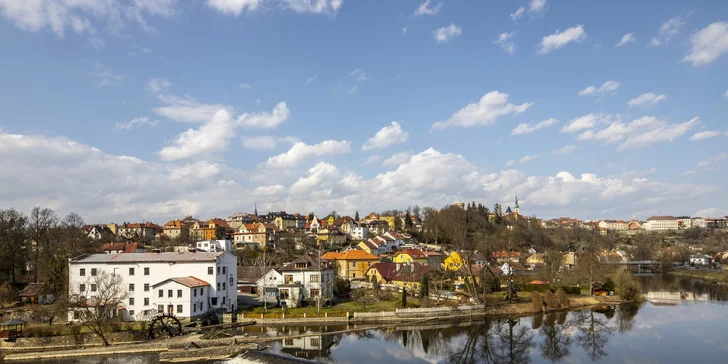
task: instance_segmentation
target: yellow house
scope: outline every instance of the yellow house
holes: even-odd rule
[[[360,241],[356,246],[356,248],[364,251],[372,255],[376,256],[380,254],[379,252],[379,248],[377,245],[370,241]]]
[[[327,245],[337,244],[341,245],[346,243],[346,235],[340,232],[339,230],[335,229],[321,228],[323,229],[318,230],[317,236],[319,243],[323,243]]]
[[[393,258],[394,263],[418,263],[426,265],[428,264],[428,259],[427,255],[422,252],[421,250],[417,249],[406,249],[396,252],[394,255],[394,260]]]
[[[468,262],[472,265],[478,264],[482,265],[486,265],[488,263],[486,258],[481,254],[477,252],[473,253],[468,252],[464,251],[453,251],[444,261],[444,266],[446,271],[457,271]]]
[[[379,258],[362,250],[351,250],[347,252],[329,252],[323,255],[322,258],[331,261],[335,261],[338,267],[338,273],[340,277],[345,279],[366,278],[366,272],[372,265],[379,262]]]
[[[544,255],[540,253],[537,253],[530,256],[526,259],[526,264],[533,268],[545,265],[544,256]]]

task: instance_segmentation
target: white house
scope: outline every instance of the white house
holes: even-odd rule
[[[706,224],[705,219],[704,219],[700,217],[693,217],[689,220],[691,220],[691,227],[706,228],[707,225]]]
[[[298,307],[305,299],[321,297],[322,301],[333,297],[334,271],[329,262],[309,254],[306,254],[280,268],[270,270],[258,280],[259,292],[266,292],[267,297],[272,296],[278,298],[289,307]]]
[[[168,313],[184,318],[193,318],[214,310],[233,312],[237,304],[237,258],[229,252],[191,252],[185,253],[167,252],[157,253],[94,254],[80,256],[69,261],[69,295],[81,295],[87,297],[93,297],[102,284],[100,280],[103,272],[121,277],[122,291],[126,293],[124,300],[118,303],[118,314],[125,320],[141,319],[160,313]],[[78,320],[78,313],[71,309],[69,313],[69,321]]]
[[[689,263],[693,265],[709,265],[711,261],[711,257],[707,255],[697,254],[699,255],[691,255],[689,258]]]
[[[236,249],[233,246],[233,242],[229,240],[210,240],[208,241],[198,241],[196,244],[196,248],[198,251],[213,252],[218,252],[225,251],[232,252]]]
[[[367,227],[365,226],[357,226],[355,225],[351,227],[350,232],[350,236],[352,240],[365,240],[367,239],[369,235],[369,231]]]
[[[643,225],[646,230],[655,231],[674,230],[678,230],[678,219],[672,216],[653,216],[648,218],[646,223]]]

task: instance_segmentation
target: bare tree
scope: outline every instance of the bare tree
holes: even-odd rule
[[[11,209],[9,210],[0,210],[0,246],[2,249],[0,251],[0,270],[6,273],[12,283],[16,283],[16,272],[19,268],[23,268],[27,258],[27,250],[25,247],[27,234],[26,233],[27,217],[20,212]]]
[[[36,205],[31,211],[28,226],[29,239],[31,239],[31,243],[36,245],[31,247],[30,251],[34,250],[33,273],[33,281],[38,283],[39,270],[41,258],[47,249],[46,249],[50,240],[50,230],[57,225],[58,219],[56,215],[51,209],[45,208],[42,209]]]
[[[126,290],[121,276],[104,271],[100,271],[97,275],[89,277],[86,282],[77,287],[72,287],[69,297],[70,310],[79,321],[100,338],[104,346],[110,345],[106,336],[109,329],[109,325],[113,322],[118,320],[117,313],[117,308],[120,303],[127,298],[128,294]]]

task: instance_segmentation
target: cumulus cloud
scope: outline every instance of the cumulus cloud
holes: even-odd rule
[[[583,42],[588,37],[584,29],[583,25],[578,25],[562,31],[558,30],[553,34],[543,37],[540,44],[540,48],[536,53],[545,54],[560,49],[572,42],[579,43]]]
[[[518,114],[522,113],[532,106],[534,102],[528,102],[518,105],[509,103],[509,95],[498,91],[491,91],[486,94],[480,99],[478,103],[472,103],[456,112],[447,120],[434,123],[432,129],[443,129],[452,126],[472,127],[478,125],[490,125],[495,123],[498,117],[510,114]]]
[[[242,137],[241,141],[244,148],[248,149],[257,150],[271,150],[276,148],[279,144],[284,143],[288,143],[293,144],[299,141],[294,137],[257,136],[252,136],[250,137]]]
[[[146,86],[147,90],[148,90],[153,93],[158,93],[167,88],[173,85],[172,84],[171,82],[164,78],[154,78],[147,81]]]
[[[380,159],[381,161],[382,156],[380,155],[375,154],[368,157],[367,158],[363,164],[365,165],[369,165],[377,163]]]
[[[603,129],[593,129],[587,130],[578,136],[578,140],[601,140],[608,144],[618,144],[617,150],[634,149],[639,149],[663,142],[671,142],[683,135],[693,127],[699,123],[699,118],[694,118],[686,122],[674,124],[670,124],[655,117],[648,116],[626,123],[619,121],[612,122],[610,125]]]
[[[513,21],[517,21],[527,13],[531,15],[534,18],[542,16],[546,12],[547,8],[547,0],[530,0],[527,7],[520,6],[514,13],[510,14],[510,16]]]
[[[520,123],[516,128],[512,130],[511,135],[517,135],[528,134],[540,129],[555,125],[559,122],[553,118],[548,119],[540,122],[536,124]]]
[[[150,120],[150,118],[145,116],[146,117],[141,117],[135,118],[127,122],[119,122],[115,124],[115,130],[129,130],[137,126],[145,125],[149,125],[155,127],[159,125],[159,120]]]
[[[712,156],[705,160],[698,163],[696,169],[686,171],[683,175],[689,175],[710,170],[715,169],[717,164],[721,163],[723,161],[728,160],[728,153],[724,152],[719,153],[719,154]]]
[[[633,99],[629,100],[628,104],[629,106],[652,105],[657,104],[657,103],[666,99],[666,95],[662,94],[658,95],[654,93],[650,92],[649,93],[645,93]]]
[[[462,34],[462,28],[452,23],[448,26],[439,28],[433,31],[433,35],[437,43],[446,43],[459,36]]]
[[[413,12],[413,16],[432,15],[436,15],[440,10],[443,7],[444,3],[440,1],[437,5],[430,7],[430,0],[426,0],[426,1],[420,4]]]
[[[347,141],[326,140],[318,144],[310,145],[303,142],[296,142],[287,152],[271,157],[266,161],[265,166],[273,168],[291,168],[297,166],[303,161],[310,159],[324,156],[349,153],[351,150],[351,143]]]
[[[291,193],[298,194],[310,193],[315,191],[324,192],[324,195],[330,195],[331,190],[325,190],[339,177],[339,172],[337,167],[327,162],[319,162],[313,167],[309,169],[305,176],[300,177],[290,188]]]
[[[676,35],[678,34],[680,29],[684,24],[684,23],[679,15],[678,17],[672,18],[666,21],[660,26],[659,30],[658,35],[652,38],[649,44],[651,46],[658,46],[666,44]]]
[[[405,143],[408,138],[408,132],[403,131],[399,123],[393,120],[391,124],[380,129],[374,136],[370,138],[363,144],[362,149],[365,151],[377,149],[383,149],[393,145]]]
[[[334,16],[342,5],[344,0],[281,0],[281,2],[285,4],[288,9],[300,14],[322,14]]]
[[[494,43],[500,45],[504,52],[510,55],[514,54],[516,47],[515,43],[512,41],[513,33],[509,33],[501,33],[498,38]]]
[[[603,114],[594,114],[592,113],[573,119],[563,127],[561,131],[565,133],[572,133],[587,129],[593,128],[597,126],[597,123],[607,122],[611,116]]]
[[[605,83],[598,87],[594,86],[589,86],[579,92],[578,95],[581,96],[591,95],[595,94],[601,97],[606,94],[615,92],[617,88],[622,84],[617,81],[610,80],[605,82]]]
[[[253,88],[247,83],[240,83],[239,86],[242,89],[249,90]]]
[[[216,10],[220,13],[227,15],[231,15],[235,17],[239,16],[244,10],[251,11],[256,10],[258,6],[262,3],[262,0],[207,0],[206,2],[209,7]]]
[[[285,102],[279,102],[274,108],[272,112],[244,113],[237,118],[237,124],[243,127],[250,128],[275,128],[287,120],[290,116],[290,111]]]
[[[410,156],[408,152],[403,152],[399,153],[396,153],[391,156],[383,161],[382,165],[386,167],[389,167],[398,166],[404,163],[409,160]]]
[[[161,159],[168,161],[174,161],[191,157],[196,155],[224,151],[227,147],[229,140],[235,135],[229,132],[234,126],[234,122],[232,116],[229,111],[223,109],[216,112],[210,120],[197,129],[190,129],[178,135],[170,146],[165,147],[158,153]]]
[[[728,52],[728,22],[715,22],[702,29],[692,36],[691,41],[692,46],[691,50],[683,59],[682,61],[691,62],[693,66],[699,66],[706,65],[713,62],[722,55]]]
[[[535,154],[533,155],[525,156],[521,158],[518,160],[509,160],[506,164],[507,167],[513,166],[517,164],[524,164],[532,161],[540,156],[539,154]]]
[[[633,33],[628,33],[624,35],[623,35],[619,42],[613,48],[617,48],[636,41],[636,38]]]
[[[698,141],[715,137],[719,136],[722,134],[720,132],[711,130],[707,130],[709,131],[704,131],[698,132],[691,136],[690,140],[694,141]]]
[[[563,147],[555,150],[553,152],[554,155],[562,155],[569,154],[573,152],[577,149],[577,146],[573,145],[567,145]]]
[[[516,21],[520,19],[525,13],[525,7],[521,6],[515,12],[510,14],[511,19],[514,21]]]
[[[209,104],[201,103],[195,99],[189,96],[182,97],[171,95],[159,94],[156,99],[168,105],[152,109],[157,114],[179,122],[189,122],[194,123],[207,121],[218,111],[222,109],[230,110],[231,107],[218,104]]]

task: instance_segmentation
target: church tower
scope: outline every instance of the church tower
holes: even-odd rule
[[[257,203],[255,203],[254,211],[254,215],[257,217],[258,216],[257,207]]]
[[[517,195],[515,197],[515,208],[514,210],[516,219],[518,219],[518,218],[520,214],[520,210]]]

